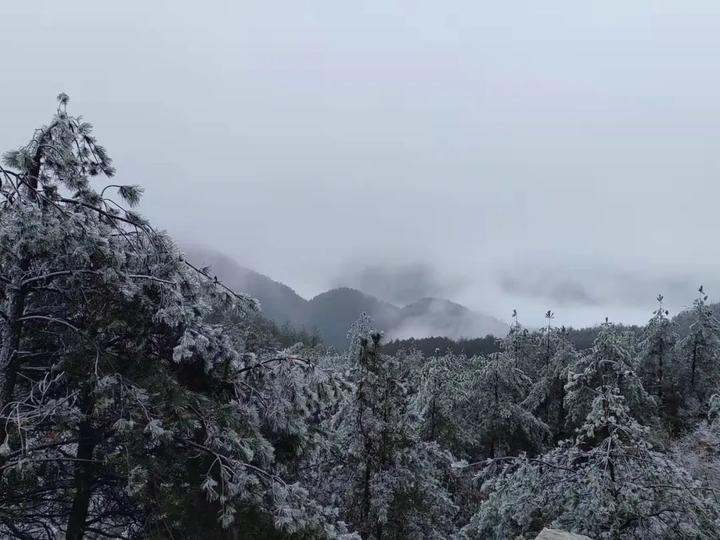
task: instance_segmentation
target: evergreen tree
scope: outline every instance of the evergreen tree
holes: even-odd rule
[[[422,438],[429,441],[435,441],[459,456],[463,455],[472,439],[467,432],[467,427],[460,416],[456,414],[459,396],[463,394],[464,376],[469,366],[468,359],[449,354],[443,355],[437,354],[430,358],[423,358],[415,373],[415,390],[411,400],[412,410],[419,419],[420,423],[419,431]]]
[[[570,371],[578,362],[578,354],[570,342],[561,335],[554,340],[553,353],[549,361],[540,371],[537,381],[533,384],[529,393],[522,403],[523,407],[533,413],[551,429],[554,440],[558,441],[568,435],[566,428],[565,389]]]
[[[517,311],[513,309],[513,321],[507,336],[501,341],[502,351],[515,360],[516,366],[528,376],[534,379],[542,368],[549,360],[551,355],[550,318],[548,322],[546,340],[539,332],[531,332],[520,324]],[[548,311],[547,315],[552,313]]]
[[[606,385],[593,401],[589,414],[578,432],[575,442],[566,441],[556,449],[539,458],[523,458],[508,462],[503,475],[492,484],[490,497],[461,533],[465,538],[500,539],[511,538],[532,539],[546,526],[587,535],[598,540],[643,539],[710,539],[720,536],[720,525],[717,507],[707,496],[709,492],[697,486],[688,473],[663,454],[652,449],[648,443],[647,429],[639,425],[631,416],[617,385]]]
[[[676,416],[677,409],[681,398],[678,387],[679,377],[675,355],[678,336],[676,323],[668,317],[669,313],[662,305],[663,295],[657,295],[658,306],[642,333],[636,365],[636,369],[646,390],[654,396],[666,420],[673,420]]]
[[[668,311],[664,309],[662,304],[663,296],[657,295],[658,307],[645,329],[640,346],[641,350],[638,360],[638,370],[646,390],[655,395],[662,401],[668,383],[667,379],[668,371],[674,363],[673,353],[677,340],[676,326],[668,316]]]
[[[607,388],[617,388],[635,418],[646,423],[654,419],[656,412],[656,404],[652,397],[646,392],[634,368],[630,344],[627,337],[619,332],[612,324],[605,322],[589,354],[581,358],[571,367],[566,388],[565,409],[567,413],[567,422],[570,427],[579,427],[587,416],[598,394],[603,394]]]
[[[550,432],[547,426],[521,405],[531,389],[532,381],[518,366],[518,361],[504,353],[495,353],[486,358],[473,359],[458,399],[457,414],[472,436],[469,448],[473,458],[492,457],[517,453],[521,451],[539,452],[549,440]]]
[[[686,396],[685,413],[695,420],[704,417],[707,413],[707,402],[712,393],[716,392],[718,381],[720,377],[720,325],[707,302],[708,297],[702,286],[698,290],[698,295],[693,304],[692,314],[693,318],[688,335],[678,343],[678,356],[683,365],[681,376],[681,383]]]
[[[672,454],[675,461],[689,471],[698,484],[717,500],[718,494],[716,490],[720,482],[720,415],[720,396],[716,394],[710,398],[710,410],[708,414],[708,421],[700,423],[694,430],[675,442],[672,448]]]
[[[109,186],[96,192],[89,179],[99,173],[112,175],[109,158],[92,136],[90,125],[66,113],[67,97],[61,94],[59,110],[51,123],[37,132],[28,146],[7,155],[2,173],[0,228],[0,299],[4,303],[0,320],[0,423],[4,430],[0,451],[0,535],[22,538],[54,538],[60,533],[71,539],[102,535],[125,537],[222,537],[235,522],[244,531],[260,531],[265,535],[305,533],[326,538],[344,535],[341,524],[336,527],[333,511],[314,502],[303,488],[280,479],[273,444],[265,435],[258,404],[273,407],[246,378],[266,365],[239,354],[223,328],[209,322],[216,309],[232,309],[242,313],[254,309],[254,300],[233,293],[185,260],[167,237],[105,195]],[[136,204],[141,190],[131,186],[115,186],[125,203]],[[301,408],[295,403],[289,412],[295,415]],[[292,431],[292,421],[281,427]]]
[[[388,538],[444,538],[450,533],[456,508],[446,488],[453,475],[451,467],[452,457],[435,444],[421,441],[416,432],[414,419],[409,412],[407,380],[396,360],[381,353],[379,333],[373,332],[369,337],[359,337],[356,384],[355,393],[339,413],[335,427],[336,441],[324,460],[325,468],[318,476],[318,489],[325,492],[327,503],[341,507],[341,515],[360,532],[364,538],[380,540]],[[362,321],[355,328],[362,330],[365,326]]]

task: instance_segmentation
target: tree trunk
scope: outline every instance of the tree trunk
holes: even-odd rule
[[[77,450],[74,477],[75,493],[66,531],[66,540],[81,540],[84,536],[87,517],[94,486],[95,476],[95,466],[93,460],[94,450],[99,440],[97,431],[93,428],[91,417],[94,406],[92,398],[88,396],[85,417],[79,424],[79,440]]]
[[[693,346],[693,350],[691,368],[691,388],[694,392],[695,388],[695,381],[696,367],[697,355],[698,345],[696,340]]]
[[[434,442],[436,435],[436,423],[435,416],[436,402],[436,398],[437,397],[433,396],[431,410],[431,418],[430,435],[429,440]]]
[[[662,406],[663,396],[663,386],[664,368],[663,364],[664,350],[664,345],[661,341],[658,362],[658,395],[660,402],[660,406]]]
[[[560,395],[558,412],[556,436],[557,438],[556,442],[562,440],[565,426],[565,410],[564,405],[565,393],[564,382],[560,379],[559,390],[559,395]]]
[[[6,302],[6,311],[7,319],[2,326],[0,332],[0,410],[4,409],[7,404],[12,400],[16,377],[17,367],[17,352],[19,347],[22,327],[20,319],[24,313],[26,293],[18,288],[8,287],[8,298]],[[4,424],[3,422],[2,435],[4,440]]]

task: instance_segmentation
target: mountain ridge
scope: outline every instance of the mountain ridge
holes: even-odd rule
[[[468,308],[458,303],[443,298],[423,297],[402,307],[351,287],[340,286],[318,294],[309,299],[303,298],[289,286],[244,266],[220,252],[199,246],[185,246],[186,254],[203,266],[210,266],[213,273],[230,287],[246,293],[258,299],[264,316],[280,325],[287,324],[310,331],[316,330],[327,344],[340,348],[345,347],[347,330],[363,311],[372,318],[377,328],[385,332],[389,339],[417,338],[439,336],[456,339],[466,337],[481,337],[491,334],[502,338],[507,332],[510,326],[496,318]]]

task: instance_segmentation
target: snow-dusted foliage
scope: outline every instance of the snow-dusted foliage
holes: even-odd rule
[[[541,450],[549,440],[550,434],[548,427],[530,412],[521,405],[532,387],[532,380],[518,366],[518,361],[505,353],[495,353],[486,358],[475,358],[467,372],[467,376],[459,402],[457,412],[472,435],[471,446],[480,452],[473,457],[492,457],[511,454],[523,450],[534,452]]]
[[[645,389],[657,398],[658,403],[665,409],[675,393],[675,384],[678,374],[672,371],[676,365],[674,356],[678,337],[676,324],[669,317],[669,312],[662,307],[663,295],[658,295],[658,307],[646,327],[639,345],[640,350],[637,360],[637,371],[641,378]]]
[[[64,533],[70,539],[96,535],[194,537],[244,522],[248,529],[295,532],[310,531],[318,537],[344,534],[332,511],[313,502],[303,488],[280,477],[275,447],[266,430],[300,437],[305,435],[304,419],[320,407],[318,393],[335,391],[307,365],[300,369],[304,383],[300,397],[257,382],[261,370],[269,378],[299,384],[289,369],[298,362],[289,353],[276,360],[280,368],[265,370],[270,362],[239,354],[228,334],[208,320],[219,307],[241,314],[255,308],[252,300],[225,288],[185,261],[171,240],[105,194],[115,188],[125,204],[137,204],[141,189],[131,186],[92,187],[92,176],[114,174],[106,153],[91,134],[90,125],[66,113],[67,97],[61,94],[58,112],[50,124],[37,131],[29,145],[7,155],[2,174],[0,226],[0,409],[2,416],[2,455],[0,459],[0,535],[24,538],[53,538]]]
[[[565,407],[567,414],[567,421],[570,426],[579,426],[587,416],[599,392],[601,393],[608,387],[616,388],[624,397],[627,405],[635,418],[644,421],[650,421],[656,413],[656,403],[643,386],[641,381],[634,368],[632,357],[632,345],[629,338],[609,323],[604,323],[589,353],[579,359],[570,369],[566,386]]]
[[[679,379],[682,390],[686,395],[685,402],[682,408],[685,416],[694,419],[699,419],[707,415],[709,397],[717,391],[720,380],[720,323],[707,303],[708,297],[701,285],[698,291],[698,295],[693,304],[692,314],[693,316],[688,335],[678,342],[678,354],[682,363]]]
[[[713,497],[667,456],[652,449],[647,442],[647,431],[632,418],[617,386],[606,386],[594,400],[586,420],[579,430],[575,442],[565,441],[554,450],[538,458],[523,458],[507,462],[502,475],[493,482],[491,495],[461,533],[463,537],[483,539],[534,538],[545,525],[601,539],[716,539],[720,533],[717,508]]]
[[[539,332],[531,332],[520,323],[517,311],[513,310],[512,317],[513,321],[507,336],[501,343],[503,351],[510,357],[514,359],[517,367],[530,377],[535,377],[537,373],[549,360],[552,354],[553,339],[549,323],[547,328]]]
[[[358,339],[355,391],[333,421],[334,435],[318,469],[317,488],[329,505],[341,507],[341,515],[366,538],[446,538],[452,530],[455,506],[446,487],[453,477],[452,456],[434,443],[422,441],[417,432],[417,421],[409,411],[407,382],[396,360],[381,353],[380,333],[374,332]]]
[[[551,431],[554,439],[559,440],[563,438],[566,433],[565,387],[570,371],[578,362],[578,353],[561,332],[554,332],[551,336],[551,345],[546,347],[553,352],[549,359],[540,367],[537,378],[522,405],[545,423]]]
[[[433,358],[421,359],[416,370],[414,383],[416,388],[411,397],[411,410],[419,418],[419,434],[426,441],[441,441],[444,446],[459,455],[472,444],[475,435],[468,432],[468,425],[458,413],[459,400],[465,394],[466,372],[472,362],[464,357],[458,357],[450,354],[442,355],[436,354]]]

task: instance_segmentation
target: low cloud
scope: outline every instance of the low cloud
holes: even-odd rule
[[[444,275],[431,265],[424,263],[407,263],[403,264],[374,265],[365,267],[358,270],[355,265],[346,265],[335,280],[333,286],[346,286],[358,289],[366,293],[399,305],[405,305],[423,298],[432,297],[453,298],[465,288],[469,280],[457,277]]]
[[[528,276],[514,275],[503,275],[500,280],[500,285],[503,291],[512,295],[543,298],[558,306],[587,305],[597,305],[600,301],[590,294],[585,286],[575,278],[563,276],[559,277],[546,273]]]
[[[704,284],[713,299],[720,295],[720,281],[711,271],[690,273],[686,272],[675,272],[670,269],[658,269],[654,273],[647,270],[619,269],[605,269],[576,267],[570,268],[561,264],[526,263],[498,273],[497,282],[502,292],[511,296],[536,300],[553,307],[624,306],[630,308],[651,308],[658,294],[663,294],[667,305],[676,311],[686,308],[692,303],[700,284]]]

